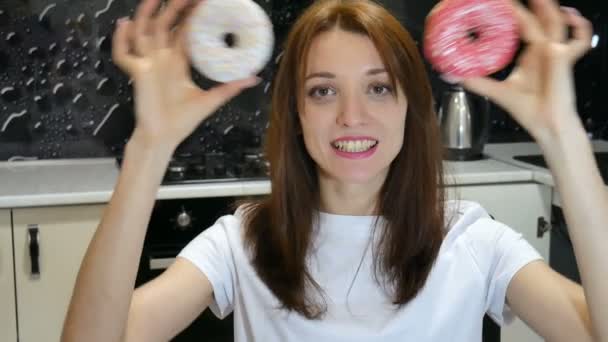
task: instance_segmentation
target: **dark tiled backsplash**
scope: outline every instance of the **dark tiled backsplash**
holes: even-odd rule
[[[115,19],[132,14],[138,0],[66,1],[41,1],[45,6],[15,0],[7,2],[3,0],[0,12],[0,160],[19,157],[52,158],[100,157],[119,155],[134,126],[132,90],[128,78],[111,62],[111,42]],[[266,80],[222,108],[208,120],[181,146],[179,150],[208,151],[225,149],[227,143],[238,142],[256,144],[265,128],[267,95],[273,66],[272,62],[260,75]],[[277,13],[277,26],[289,17],[272,9],[267,1],[260,4],[270,13]],[[205,88],[214,84],[193,70],[196,82]]]
[[[116,19],[133,13],[138,0],[105,0],[87,1],[75,0],[24,2],[20,0],[2,0],[0,7],[0,160],[28,158],[50,159],[119,156],[134,126],[133,100],[128,79],[111,61],[111,38]],[[178,149],[178,153],[199,153],[228,151],[236,146],[260,146],[267,123],[270,83],[276,63],[270,62],[260,75],[264,81],[256,87],[248,90],[223,107],[199,127]],[[602,124],[599,114],[599,93],[606,93],[606,77],[599,77],[600,72],[606,75],[606,61],[589,57],[580,68],[581,80],[577,81],[585,92],[579,99],[582,116],[593,119],[594,129],[599,129]],[[277,38],[274,54],[275,59],[280,52],[278,48],[291,23],[310,1],[294,0],[259,0],[260,5],[271,15]],[[424,17],[436,1],[387,0],[383,2],[407,27],[418,42],[421,38]],[[495,108],[493,115],[493,135],[496,140],[528,139],[505,114]],[[204,87],[212,86],[212,82],[193,71],[195,82]],[[444,85],[431,71],[431,79],[435,90],[438,94]],[[606,22],[605,17],[597,17],[604,31],[602,39],[606,39]],[[606,53],[606,44],[600,46],[593,54]]]

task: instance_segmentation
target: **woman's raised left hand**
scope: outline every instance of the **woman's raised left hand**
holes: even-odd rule
[[[518,59],[516,67],[506,80],[499,81],[485,77],[468,79],[462,82],[464,87],[478,94],[487,96],[510,113],[513,118],[539,142],[549,143],[568,127],[572,128],[573,124],[583,127],[576,113],[576,100],[573,77],[573,65],[591,48],[592,24],[573,8],[559,7],[555,0],[530,0],[531,11],[514,0],[513,3],[522,39],[526,42],[527,46]],[[573,28],[572,38],[568,40],[568,25]]]

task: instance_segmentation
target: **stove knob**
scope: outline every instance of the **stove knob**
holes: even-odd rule
[[[226,168],[223,164],[219,164],[214,167],[214,175],[217,177],[225,176],[227,172],[226,173]]]
[[[194,167],[194,169],[198,176],[199,175],[205,175],[206,173],[206,166],[203,164],[196,164]]]
[[[191,227],[192,219],[191,215],[186,211],[183,208],[182,210],[178,215],[176,221],[177,228],[180,230],[186,230]]]
[[[170,164],[168,168],[168,170],[172,173],[178,174],[182,174],[186,172],[187,168],[187,166],[185,165],[179,164],[175,163],[177,164]]]

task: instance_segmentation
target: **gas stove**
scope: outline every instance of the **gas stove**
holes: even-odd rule
[[[201,183],[239,181],[248,180],[264,180],[268,179],[269,173],[269,164],[265,157],[261,149],[253,148],[230,153],[220,152],[210,152],[200,155],[196,155],[189,153],[175,154],[169,163],[161,184],[166,185],[191,184]],[[120,168],[122,161],[122,157],[117,157],[117,163]]]

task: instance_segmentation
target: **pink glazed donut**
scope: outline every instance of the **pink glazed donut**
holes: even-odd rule
[[[514,10],[509,0],[442,0],[429,14],[425,22],[424,44],[423,53],[445,81],[456,83],[467,78],[485,76],[500,70],[506,66],[514,58],[519,42],[519,33]]]
[[[226,82],[246,78],[257,73],[262,70],[271,57],[274,43],[273,27],[270,19],[259,5],[251,0],[204,0],[195,8],[189,21],[189,29],[187,35],[188,52],[193,66],[200,72],[208,78],[220,82]]]

